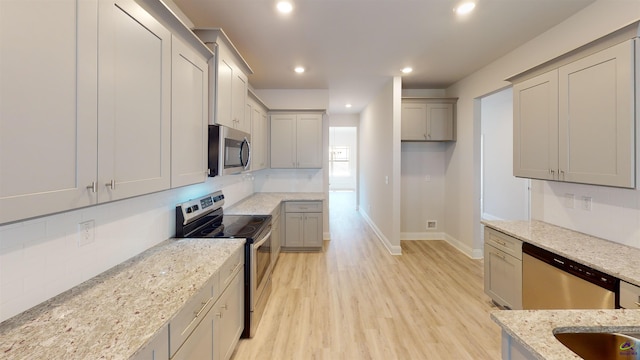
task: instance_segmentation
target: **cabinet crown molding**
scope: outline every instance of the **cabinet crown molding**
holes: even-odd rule
[[[628,40],[640,37],[640,19],[625,26],[609,34],[592,41],[566,53],[549,60],[522,72],[512,75],[504,80],[515,84],[527,80],[544,73],[598,52]]]

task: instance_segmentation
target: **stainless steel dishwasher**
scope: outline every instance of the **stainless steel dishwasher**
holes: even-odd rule
[[[619,286],[619,280],[612,276],[530,244],[524,243],[522,248],[523,252],[522,262],[523,284],[522,282],[523,296],[522,301],[524,309],[614,309],[617,305],[617,294]]]

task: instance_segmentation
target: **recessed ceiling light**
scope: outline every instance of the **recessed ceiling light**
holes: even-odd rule
[[[352,106],[352,104],[348,103],[344,106],[347,108],[351,108]]]
[[[293,4],[289,1],[283,0],[277,2],[276,6],[279,12],[286,14],[287,14],[291,12],[293,8]]]
[[[473,11],[476,5],[475,2],[471,1],[462,2],[462,3],[453,10],[459,15],[465,15]]]
[[[301,66],[299,66],[294,69],[295,72],[301,74],[299,73],[303,73],[305,72],[305,68]]]
[[[407,74],[411,73],[414,70],[410,67],[406,67],[402,69],[402,71],[401,69],[402,73]]]

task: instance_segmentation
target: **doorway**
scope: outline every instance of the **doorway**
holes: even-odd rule
[[[329,127],[329,180],[330,202],[332,209],[335,205],[340,208],[345,207],[355,209],[357,200],[356,198],[357,182],[357,127]]]
[[[512,88],[508,88],[482,98],[481,103],[481,194],[480,205],[482,218],[488,220],[530,220],[530,180],[513,177],[513,103]]]

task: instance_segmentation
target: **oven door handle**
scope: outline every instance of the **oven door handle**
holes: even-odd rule
[[[262,239],[257,242],[254,243],[254,247],[258,247],[265,243],[270,236],[271,236],[272,232],[271,229]]]

